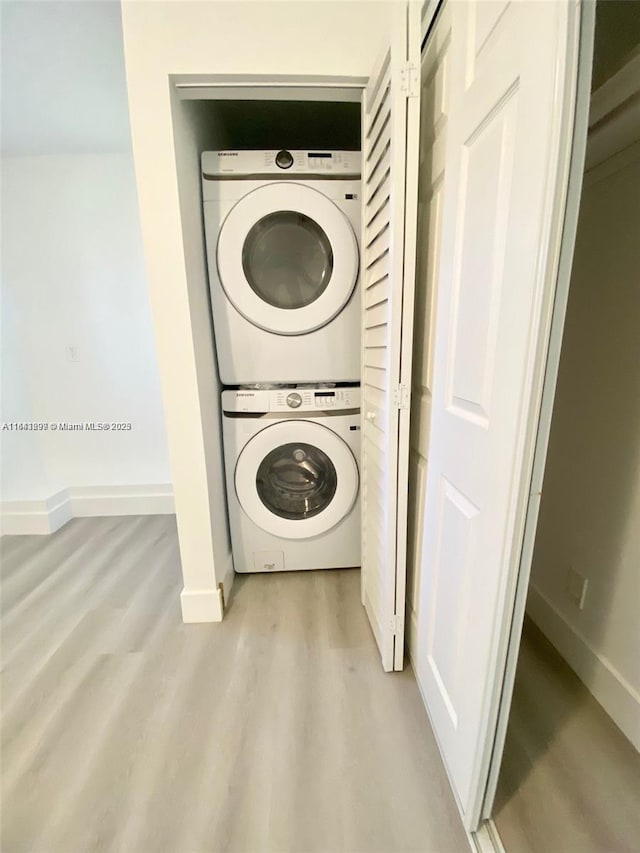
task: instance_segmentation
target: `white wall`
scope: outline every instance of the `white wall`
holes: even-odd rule
[[[390,27],[392,3],[373,0],[225,0],[184,0],[178,2],[123,0],[122,11],[129,93],[136,92],[137,72],[185,74],[333,75],[368,76]]]
[[[1,433],[3,532],[50,532],[73,515],[172,510],[168,454],[145,275],[129,127],[120,4],[113,0],[89,2],[5,0],[2,5],[1,51],[2,73],[2,414],[4,421],[118,420],[133,423],[131,432]],[[71,361],[66,347],[74,347],[78,361]]]
[[[221,479],[221,450],[218,437],[219,399],[206,380],[213,355],[210,328],[205,328],[200,313],[205,300],[201,229],[195,230],[195,183],[183,155],[190,146],[188,122],[181,113],[174,130],[179,152],[177,163],[169,79],[171,74],[191,74],[368,76],[390,24],[389,3],[349,2],[125,2],[122,11],[131,125],[146,258],[167,421],[184,580],[183,615],[188,621],[211,620],[222,617],[216,588],[229,569],[225,541],[222,557],[214,553],[219,546],[220,509],[216,492]],[[178,176],[190,189],[180,197]]]
[[[202,109],[203,103],[195,101],[180,101],[174,90],[172,100],[176,164],[179,178],[180,213],[192,339],[194,347],[197,389],[201,416],[191,424],[197,432],[198,448],[203,453],[204,467],[190,460],[192,483],[209,497],[177,515],[182,561],[188,554],[189,568],[183,569],[186,590],[182,598],[184,615],[187,620],[198,617],[202,594],[189,595],[190,586],[198,591],[222,582],[227,601],[233,581],[233,569],[227,511],[222,445],[222,433],[220,401],[222,388],[218,377],[208,283],[205,241],[202,214],[200,152],[208,148],[223,147],[222,133],[211,119],[211,111]],[[192,535],[196,519],[204,541]],[[201,560],[203,554],[213,553],[214,574],[211,562]],[[179,449],[182,456],[186,448]]]
[[[640,749],[640,621],[637,616],[640,594],[640,324],[640,142],[587,174],[582,202],[553,419],[532,571],[529,612],[624,732]],[[567,588],[567,572],[571,567],[589,580],[583,611],[572,599]]]
[[[16,304],[13,292],[3,285],[0,291],[1,301],[1,335],[0,392],[1,396],[0,413],[2,422],[9,423],[33,420],[29,396],[29,384],[26,380],[28,374],[25,368],[24,335],[20,321],[20,306]],[[45,481],[40,437],[33,432],[19,433],[7,432],[3,430],[0,434],[0,498],[4,500],[43,500],[58,489]],[[2,237],[4,259],[7,249],[4,233]],[[3,199],[2,208],[7,212]],[[3,180],[3,189],[7,186]]]
[[[144,268],[132,158],[129,153],[107,154],[3,157],[2,165],[3,384],[3,420],[132,422],[132,431],[84,432],[3,433],[3,468],[2,497],[4,501],[39,499],[66,487],[149,485],[170,483],[164,421]],[[70,361],[67,347],[76,348],[77,362]]]
[[[124,151],[130,147],[120,8],[117,0],[2,0],[1,53],[2,77],[2,152],[6,155],[109,152]]]

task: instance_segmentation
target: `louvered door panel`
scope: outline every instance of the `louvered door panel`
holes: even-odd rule
[[[399,2],[394,9],[391,45],[382,58],[365,93],[363,109],[363,253],[362,454],[363,559],[362,596],[381,653],[384,670],[401,669],[403,664],[406,505],[398,499],[398,482],[405,465],[401,458],[403,428],[408,432],[408,411],[403,413],[396,404],[398,387],[402,382],[402,369],[410,370],[402,340],[403,322],[412,322],[413,279],[411,261],[407,262],[406,224],[416,223],[407,209],[407,184],[408,153],[414,149],[407,145],[408,128],[412,128],[417,139],[417,98],[410,97],[407,53],[413,8]],[[419,56],[419,39],[416,34],[414,52]]]

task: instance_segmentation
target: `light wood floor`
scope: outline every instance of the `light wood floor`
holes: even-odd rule
[[[494,816],[496,825],[508,853],[636,853],[640,850],[640,756],[552,646],[533,624],[527,620],[520,652],[514,696]]]
[[[352,570],[238,577],[227,618],[221,625],[182,625],[179,606],[180,570],[174,517],[75,519],[51,537],[6,537],[2,542],[3,618],[3,852],[82,853],[101,849],[127,853],[225,851],[319,851],[456,853],[469,850],[411,670],[385,676],[359,597],[359,573]]]

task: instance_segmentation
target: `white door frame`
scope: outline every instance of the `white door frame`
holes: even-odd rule
[[[179,100],[280,100],[354,102],[360,102],[368,81],[367,77],[359,77],[304,75],[251,75],[231,74],[227,75],[211,74],[174,74],[169,76],[169,82]]]

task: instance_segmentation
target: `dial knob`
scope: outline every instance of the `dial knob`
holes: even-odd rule
[[[293,157],[289,151],[285,150],[280,150],[277,155],[275,159],[276,165],[282,169],[288,169],[292,166],[294,161]]]
[[[302,396],[298,393],[294,392],[287,395],[286,401],[287,405],[291,408],[298,408],[302,403]]]

